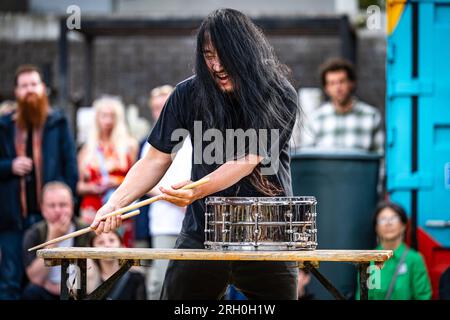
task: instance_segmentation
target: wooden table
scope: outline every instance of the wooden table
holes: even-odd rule
[[[360,288],[360,300],[367,300],[368,296],[367,282],[369,275],[367,271],[371,261],[380,266],[394,254],[391,250],[324,250],[302,251],[216,251],[201,249],[184,249],[120,248],[91,248],[71,247],[69,248],[55,248],[38,250],[37,256],[44,259],[46,266],[54,266],[61,265],[61,299],[86,299],[91,300],[104,298],[106,293],[111,289],[116,281],[133,266],[140,266],[142,260],[166,259],[175,260],[217,260],[250,261],[292,261],[299,262],[299,267],[309,270],[336,299],[345,299],[339,292],[317,269],[320,262],[343,262],[356,264],[359,272]],[[120,269],[92,293],[86,297],[86,265],[87,259],[118,259],[121,265]],[[72,264],[77,265],[79,272],[79,284],[74,290],[70,290],[67,284],[68,276],[68,267]]]

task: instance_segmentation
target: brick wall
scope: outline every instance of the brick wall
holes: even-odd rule
[[[164,83],[175,84],[192,74],[195,41],[193,37],[129,37],[125,38],[98,38],[95,43],[94,98],[105,93],[122,96],[126,104],[135,104],[140,108],[142,115],[148,117],[149,113],[146,107],[148,93],[151,88]],[[339,54],[340,49],[339,39],[334,38],[269,37],[281,61],[292,69],[294,83],[297,88],[301,86],[319,86],[318,67],[326,58]],[[58,55],[57,42],[49,40],[15,42],[2,40],[0,46],[0,100],[12,97],[14,69],[21,63],[34,63],[40,65],[49,75],[52,88],[57,89]],[[365,37],[358,38],[358,64],[357,69],[359,81],[357,94],[365,101],[384,110],[385,102],[385,54],[386,46],[384,37]],[[84,93],[84,43],[73,40],[70,45],[70,95],[73,100],[80,100]]]

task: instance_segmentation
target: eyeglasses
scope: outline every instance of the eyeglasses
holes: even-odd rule
[[[400,222],[400,218],[397,216],[393,216],[389,217],[381,218],[377,219],[377,224],[380,225],[385,225],[389,223],[393,224],[398,223]]]

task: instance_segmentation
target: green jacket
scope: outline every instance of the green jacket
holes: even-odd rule
[[[397,278],[390,300],[426,300],[431,299],[432,293],[430,281],[422,255],[410,247],[403,264],[400,268]],[[384,267],[380,271],[380,277],[378,282],[376,279],[375,270],[369,271],[369,284],[375,285],[379,284],[379,288],[369,288],[369,300],[384,300],[398,264],[404,252],[407,248],[406,244],[402,243],[394,252],[393,256],[384,263]],[[356,298],[359,299],[359,281]],[[383,250],[380,244],[376,249]]]

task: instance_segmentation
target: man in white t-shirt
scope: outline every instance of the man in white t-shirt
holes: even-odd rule
[[[167,201],[159,201],[150,205],[149,210],[149,230],[152,241],[152,247],[157,248],[173,248],[182,226],[182,222],[184,218],[185,208],[177,206]],[[171,165],[157,186],[150,191],[149,195],[154,196],[160,194],[159,186],[170,186],[176,183],[190,179],[192,148],[191,140],[187,137],[184,141],[183,145],[177,153]],[[150,300],[159,300],[164,278],[168,263],[168,260],[155,260],[147,278],[147,286],[148,296]],[[157,121],[167,99],[173,91],[173,87],[166,85],[152,89],[149,103],[153,119]],[[147,152],[150,146],[146,141],[142,147],[140,157],[142,158]]]
[[[381,156],[384,152],[384,135],[382,125],[382,118],[379,110],[356,98],[354,92],[356,85],[356,73],[353,65],[348,61],[338,58],[333,58],[325,62],[321,67],[321,80],[325,93],[329,96],[330,100],[322,105],[311,113],[306,115],[308,119],[305,122],[301,144],[305,148],[313,148],[325,150],[359,150],[379,153]]]

